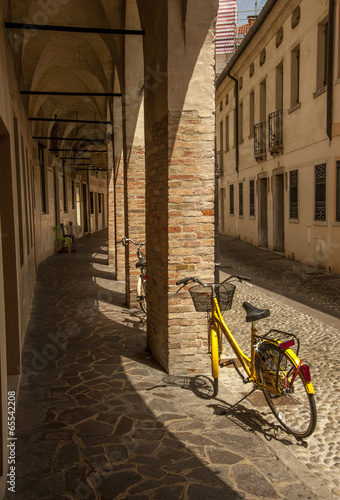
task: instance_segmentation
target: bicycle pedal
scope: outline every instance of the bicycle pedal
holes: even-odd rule
[[[228,360],[226,361],[221,361],[219,364],[219,365],[221,368],[226,367],[232,364],[233,364],[234,360]]]

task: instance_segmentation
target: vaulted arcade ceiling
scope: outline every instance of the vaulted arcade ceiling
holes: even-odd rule
[[[138,36],[142,34],[135,1],[117,0],[8,0],[6,18],[8,35],[24,104],[29,119],[40,119],[38,129],[42,137],[62,137],[69,140],[58,143],[62,148],[86,149],[86,145],[70,139],[77,138],[99,140],[105,140],[107,124],[101,122],[112,121],[112,104],[113,96],[121,93],[124,75],[124,36]],[[130,16],[128,25],[136,30],[135,34],[112,31],[125,29],[127,16]]]

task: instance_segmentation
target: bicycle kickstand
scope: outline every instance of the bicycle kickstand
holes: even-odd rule
[[[257,387],[253,387],[251,391],[238,401],[232,405],[224,412],[225,414],[229,411],[236,406],[237,406],[243,401],[249,397],[253,392],[257,390]]]
[[[226,367],[232,364],[234,367],[237,373],[240,377],[242,380],[244,384],[249,383],[249,378],[244,377],[240,370],[238,368],[234,359],[230,359],[230,360],[223,361],[219,364],[221,368]]]

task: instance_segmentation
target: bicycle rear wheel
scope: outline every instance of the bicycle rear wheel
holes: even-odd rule
[[[219,366],[219,347],[218,336],[217,332],[212,329],[210,331],[210,349],[212,374],[214,387],[214,395],[215,397],[218,393],[218,388]]]
[[[141,276],[138,277],[137,288],[137,299],[139,303],[141,309],[145,314],[147,313],[146,292],[146,280]]]
[[[274,415],[283,427],[290,433],[299,438],[305,438],[309,436],[314,432],[317,420],[317,415],[314,395],[307,392],[306,383],[302,372],[298,367],[298,363],[286,352],[284,352],[278,366],[279,357],[274,355],[271,360],[272,365],[274,360],[276,360],[276,365],[275,370],[263,373],[264,377],[268,376],[277,383],[277,394],[275,395],[265,388],[262,388],[266,401]],[[269,343],[261,346],[261,356],[263,361],[263,353],[273,351],[273,345]],[[294,375],[298,369],[298,373],[293,382]]]

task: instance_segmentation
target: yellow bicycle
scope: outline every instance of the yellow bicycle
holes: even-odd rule
[[[210,313],[209,322],[208,344],[211,361],[212,376],[214,380],[214,397],[218,392],[219,369],[232,364],[245,383],[253,383],[254,389],[262,390],[266,401],[276,418],[287,431],[299,438],[305,438],[311,435],[315,429],[317,418],[314,390],[308,365],[303,363],[299,356],[300,343],[295,335],[277,330],[271,330],[264,335],[259,335],[255,326],[256,321],[268,317],[270,313],[269,309],[260,309],[247,302],[242,303],[246,313],[246,321],[251,323],[251,334],[250,357],[244,354],[227,325],[221,312],[231,309],[234,294],[236,287],[230,280],[237,280],[241,282],[252,281],[249,277],[231,276],[219,284],[210,284],[201,282],[198,278],[192,277],[181,279],[175,284],[180,285],[179,291],[190,282],[197,284],[189,289],[196,311]],[[234,359],[223,361],[221,357],[222,353],[222,332],[229,343],[245,372],[246,376],[241,373]]]

